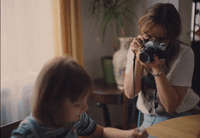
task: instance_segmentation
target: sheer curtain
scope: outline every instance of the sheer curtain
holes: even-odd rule
[[[2,15],[2,19],[1,23],[2,27],[2,34],[1,41],[2,39],[1,54],[1,118],[1,126],[24,118],[31,113],[30,104],[30,98],[35,80],[41,68],[45,62],[54,56],[54,44],[53,25],[52,4],[52,0],[2,0],[1,3]]]

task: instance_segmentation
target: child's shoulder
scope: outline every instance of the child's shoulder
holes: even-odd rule
[[[33,134],[32,129],[33,131],[33,126],[30,124],[29,119],[31,119],[31,117],[27,116],[29,117],[27,117],[22,121],[20,123],[18,127],[12,131],[11,138],[16,138],[27,137],[27,138],[32,136]]]

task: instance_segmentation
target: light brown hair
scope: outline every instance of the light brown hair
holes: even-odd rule
[[[166,50],[167,50],[168,56],[168,61],[170,62],[177,54],[179,50],[180,45],[180,41],[178,39],[182,29],[180,16],[173,4],[167,3],[156,3],[150,7],[140,19],[138,23],[139,27],[140,34],[145,34],[143,33],[148,32],[153,25],[157,24],[161,25],[164,29],[166,33],[166,38],[171,41],[170,42]]]
[[[60,56],[52,59],[44,65],[39,74],[36,80],[32,99],[32,108],[33,116],[40,122],[45,125],[47,125],[53,127],[68,127],[64,119],[64,101],[68,98],[69,98],[71,102],[75,102],[80,98],[85,97],[87,93],[92,91],[93,87],[93,84],[91,79],[85,70],[77,63],[72,59],[66,56]]]

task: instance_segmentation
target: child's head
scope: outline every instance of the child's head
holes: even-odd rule
[[[67,122],[74,122],[78,120],[77,116],[81,116],[82,112],[88,109],[87,102],[87,98],[89,94],[92,90],[92,80],[83,68],[72,59],[66,56],[60,56],[54,58],[45,64],[37,77],[34,89],[32,103],[33,116],[39,121],[44,124],[55,127],[65,127]],[[75,117],[73,119],[73,111]]]

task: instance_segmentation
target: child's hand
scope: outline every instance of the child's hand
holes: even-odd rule
[[[137,129],[133,129],[131,130],[131,134],[130,138],[146,138],[150,135],[148,133],[144,128],[142,131],[138,132]]]

